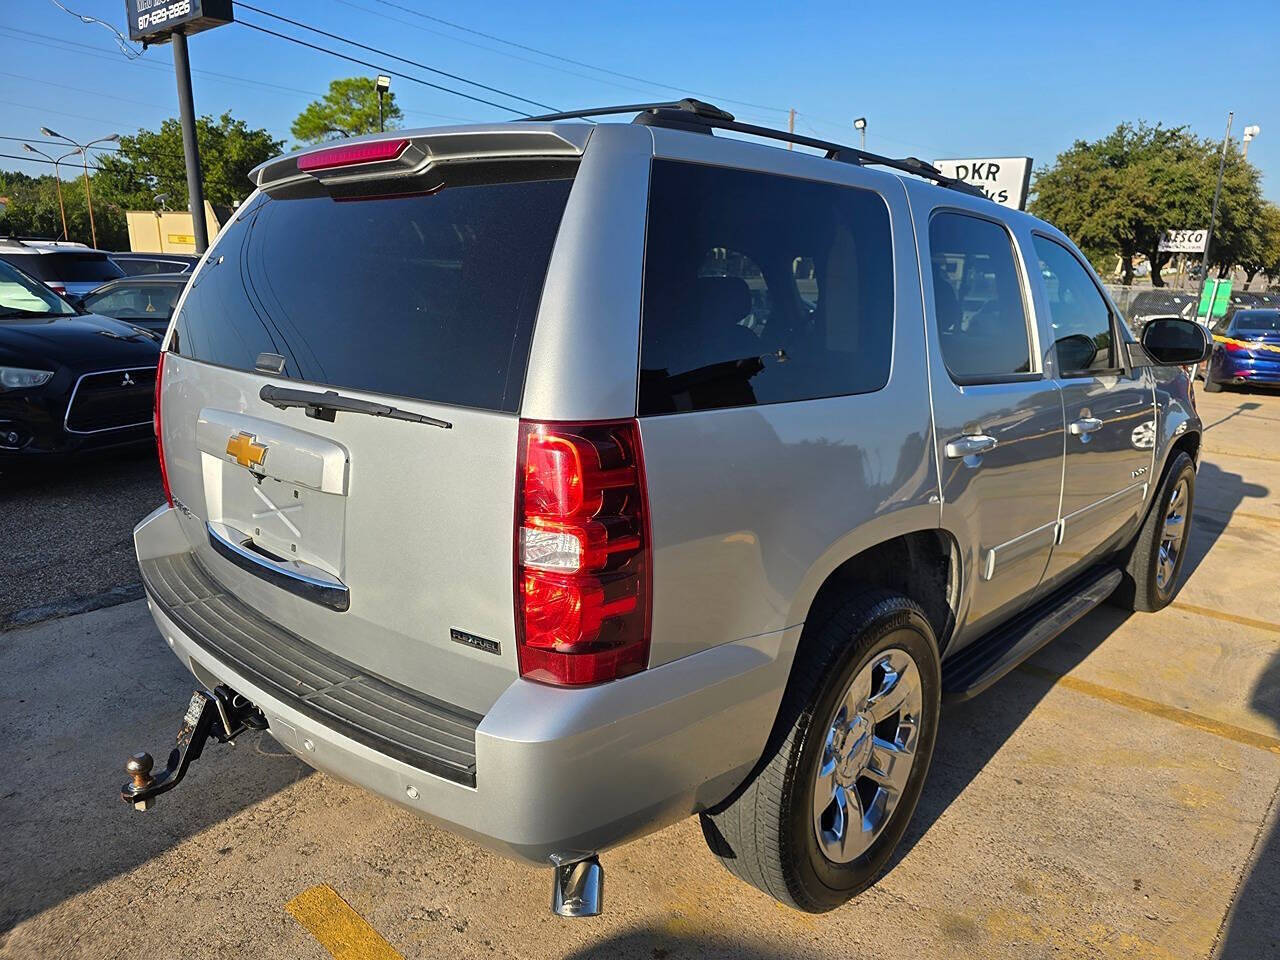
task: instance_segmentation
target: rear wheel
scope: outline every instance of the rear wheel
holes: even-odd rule
[[[885,866],[912,816],[930,763],[940,713],[940,670],[935,637],[919,605],[901,596],[877,590],[850,601],[804,640],[765,759],[746,785],[714,811],[701,815],[707,844],[733,874],[789,905],[813,913],[838,907],[871,884]]]
[[[1113,596],[1117,604],[1128,609],[1149,612],[1160,610],[1171,602],[1176,592],[1188,545],[1195,490],[1195,470],[1193,462],[1187,453],[1179,450],[1170,465],[1152,506],[1135,542],[1125,569],[1125,580]]]

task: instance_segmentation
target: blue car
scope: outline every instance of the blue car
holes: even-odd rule
[[[1205,373],[1205,390],[1210,393],[1220,391],[1224,385],[1257,385],[1280,386],[1280,308],[1253,308],[1233,311],[1213,325],[1213,348]]]

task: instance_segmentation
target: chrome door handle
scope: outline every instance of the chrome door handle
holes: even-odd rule
[[[945,447],[945,453],[948,458],[957,459],[975,455],[979,455],[994,449],[998,444],[997,438],[984,434],[973,434],[963,436],[948,442]]]
[[[1073,422],[1069,426],[1069,432],[1073,435],[1080,436],[1090,434],[1098,430],[1104,425],[1101,419],[1093,417],[1085,417]]]

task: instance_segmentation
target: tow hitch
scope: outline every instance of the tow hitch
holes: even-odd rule
[[[169,755],[165,768],[153,776],[154,757],[145,752],[135,754],[125,763],[132,780],[121,788],[121,798],[141,812],[150,809],[159,795],[175,787],[184,778],[191,763],[200,757],[206,740],[211,737],[222,743],[233,743],[235,737],[249,729],[262,730],[267,729],[267,721],[260,711],[243,697],[221,684],[211,692],[197,688],[190,700],[176,739],[176,746]]]

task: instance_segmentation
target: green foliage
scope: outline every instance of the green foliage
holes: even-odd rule
[[[0,197],[6,198],[6,209],[0,216],[0,234],[40,237],[55,239],[62,237],[62,221],[55,178],[51,174],[38,177],[31,177],[20,173],[0,172]],[[62,198],[66,213],[68,239],[90,244],[92,239],[83,179],[73,175],[79,170],[74,164],[64,165],[65,177],[61,186]],[[92,178],[93,206],[98,245],[104,249],[129,249],[127,225],[123,209],[105,200],[98,195],[96,178]]]
[[[1152,266],[1152,282],[1163,286],[1160,270],[1171,256],[1158,251],[1158,241],[1164,230],[1202,227],[1208,224],[1221,146],[1213,141],[1196,137],[1184,127],[1171,128],[1142,123],[1120,125],[1111,133],[1095,141],[1078,140],[1049,166],[1037,171],[1031,211],[1067,232],[1096,264],[1110,266],[1119,255],[1126,283],[1132,282],[1133,257],[1145,253]],[[1262,203],[1257,170],[1229,143],[1210,260],[1224,274],[1256,247]]]
[[[1258,229],[1252,233],[1250,247],[1238,261],[1247,274],[1247,284],[1260,272],[1264,272],[1273,283],[1280,278],[1280,207],[1273,203],[1264,202],[1258,216]]]
[[[103,154],[98,158],[99,172],[94,178],[95,186],[105,198],[125,209],[154,210],[156,194],[167,194],[166,207],[179,210],[188,208],[185,167],[180,123],[175,117],[164,121],[158,131],[140,129],[134,136],[121,137],[119,152],[112,154]],[[253,188],[248,173],[260,163],[283,152],[283,141],[272,138],[267,130],[252,128],[227,112],[217,119],[207,116],[197,118],[196,129],[206,199],[211,203],[232,205],[246,198]]]
[[[291,128],[293,136],[301,143],[314,143],[335,138],[379,132],[378,96],[373,80],[367,77],[333,79],[323,100],[311,102],[294,121]],[[394,129],[403,118],[402,112],[395,102],[395,95],[389,91],[384,96],[384,125],[386,129]]]

